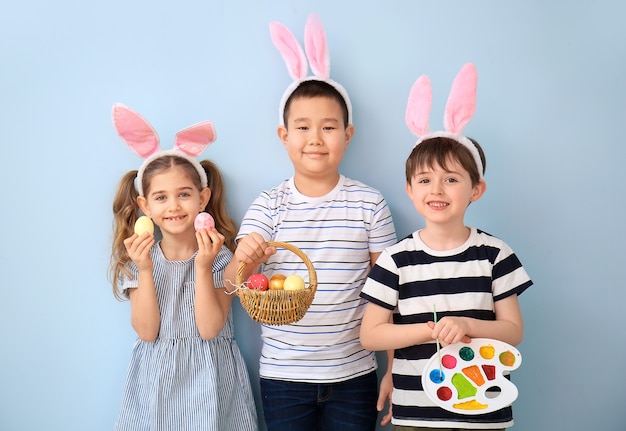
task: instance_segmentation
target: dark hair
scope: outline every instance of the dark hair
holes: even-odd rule
[[[336,88],[327,82],[316,80],[307,80],[300,83],[297,87],[286,100],[283,115],[283,121],[286,127],[287,126],[290,108],[292,102],[297,99],[308,98],[325,97],[337,101],[342,111],[343,116],[344,126],[348,126],[348,109],[346,101]]]
[[[435,164],[446,170],[448,162],[457,161],[469,174],[473,186],[479,183],[481,176],[473,156],[468,148],[454,139],[446,137],[435,137],[424,140],[414,147],[406,162],[405,174],[407,183],[410,184],[412,178],[419,167],[427,167],[432,168]],[[483,167],[483,176],[486,168],[486,159],[483,151],[478,142],[471,138],[467,138],[477,147]]]
[[[123,242],[127,238],[133,234],[135,223],[140,214],[137,199],[139,195],[134,184],[138,171],[134,170],[125,174],[119,183],[113,204],[114,221],[112,250],[109,274],[109,278],[113,288],[114,295],[119,299],[123,299],[118,288],[122,284],[124,276],[129,276],[128,265],[129,257]],[[227,211],[224,181],[217,165],[209,160],[202,160],[200,164],[206,173],[208,182],[207,186],[211,191],[211,196],[204,210],[210,213],[214,218],[216,227],[225,237],[225,245],[233,252],[235,248],[235,239],[237,232],[237,227]],[[170,155],[156,158],[145,168],[142,181],[145,196],[149,192],[151,181],[155,175],[174,167],[180,167],[185,171],[198,190],[202,190],[201,180],[197,170],[190,162],[182,157]]]

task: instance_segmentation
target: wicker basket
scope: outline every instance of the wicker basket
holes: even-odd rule
[[[239,288],[237,292],[242,306],[252,319],[261,323],[272,325],[282,325],[296,322],[302,319],[312,302],[317,288],[317,276],[314,268],[308,257],[298,247],[282,242],[268,242],[267,245],[289,250],[301,258],[307,267],[309,276],[308,287],[302,290],[269,290],[261,291],[253,289]],[[243,282],[243,272],[245,268],[245,263],[241,262],[237,268],[236,281],[237,286],[241,286]]]

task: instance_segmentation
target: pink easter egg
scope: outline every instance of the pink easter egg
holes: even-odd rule
[[[194,223],[195,231],[199,231],[203,229],[209,230],[215,227],[215,223],[213,218],[210,214],[205,212],[200,212],[196,217]]]

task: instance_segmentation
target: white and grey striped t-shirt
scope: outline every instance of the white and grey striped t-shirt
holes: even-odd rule
[[[317,291],[312,305],[303,319],[293,324],[277,326],[262,325],[263,348],[260,363],[260,377],[302,382],[325,383],[342,381],[365,374],[376,369],[375,355],[360,345],[359,333],[365,302],[359,295],[370,269],[370,253],[377,253],[396,242],[395,231],[389,207],[379,191],[360,182],[341,176],[337,186],[325,196],[312,198],[299,194],[291,178],[271,190],[262,192],[249,208],[242,222],[238,238],[257,231],[268,241],[278,241],[293,244],[306,253],[316,270],[318,280]],[[296,273],[308,280],[307,269],[301,259],[290,251],[279,248],[262,270],[269,278],[274,273],[290,274]]]

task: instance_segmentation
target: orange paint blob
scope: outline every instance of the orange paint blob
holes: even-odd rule
[[[463,373],[473,381],[476,385],[481,386],[485,383],[484,377],[482,375],[478,366],[477,365],[473,365],[462,369]]]

